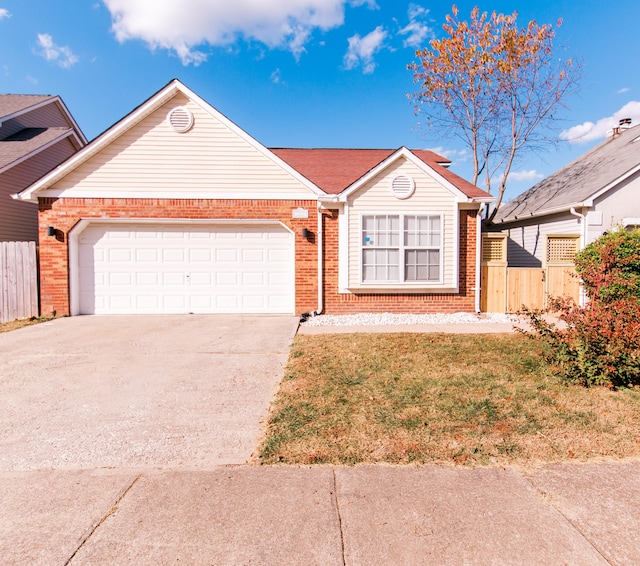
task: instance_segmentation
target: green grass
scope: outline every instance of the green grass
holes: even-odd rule
[[[281,387],[277,394],[260,454],[261,463],[283,462],[292,464],[381,462],[400,463],[450,462],[467,465],[512,464],[640,455],[640,394],[637,390],[613,391],[601,388],[586,389],[561,382],[545,369],[537,343],[521,335],[401,334],[303,335],[296,338]]]

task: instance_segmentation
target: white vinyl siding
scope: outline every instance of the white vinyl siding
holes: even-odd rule
[[[348,224],[349,228],[348,247],[348,289],[367,287],[362,282],[362,243],[361,220],[362,216],[389,214],[425,217],[438,217],[440,224],[439,258],[440,266],[439,278],[435,281],[414,281],[413,286],[438,289],[452,289],[457,287],[457,271],[458,205],[454,196],[434,178],[407,160],[401,159],[383,172],[372,179],[351,197],[348,208]],[[416,186],[414,194],[408,199],[397,199],[392,195],[390,185],[392,179],[399,175],[407,175],[414,179]],[[434,259],[433,255],[418,252],[407,260],[417,266],[431,265],[432,274]],[[406,253],[404,258],[399,258],[398,262],[407,263]],[[412,282],[405,281],[404,286],[410,286]]]
[[[136,198],[309,198],[310,190],[300,181],[211,114],[181,94],[178,94],[121,136],[40,195],[45,196]],[[194,126],[187,133],[175,133],[167,123],[167,113],[177,106],[186,106],[194,115]]]

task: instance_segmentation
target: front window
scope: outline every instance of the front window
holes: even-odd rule
[[[440,215],[410,215],[406,214],[386,215],[375,215],[362,216],[362,279],[364,283],[404,283],[437,282],[441,281],[442,253],[442,220]]]

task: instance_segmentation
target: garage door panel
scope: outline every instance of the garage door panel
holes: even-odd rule
[[[94,224],[83,230],[78,239],[79,306],[81,313],[187,313],[292,313],[294,301],[293,238],[282,226],[142,225],[122,225]]]

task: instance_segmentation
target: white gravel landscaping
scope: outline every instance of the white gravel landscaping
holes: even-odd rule
[[[305,326],[358,326],[391,325],[444,324],[513,323],[520,321],[519,316],[499,313],[483,313],[479,314],[469,313],[457,313],[445,314],[441,313],[429,314],[405,314],[383,313],[362,313],[350,315],[319,315],[308,319],[301,323]]]

